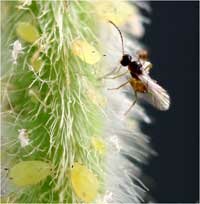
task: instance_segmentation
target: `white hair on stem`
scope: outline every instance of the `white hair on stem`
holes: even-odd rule
[[[138,163],[145,163],[149,156],[156,153],[151,148],[149,144],[149,137],[141,133],[139,121],[143,121],[147,123],[151,123],[151,120],[142,107],[138,104],[135,105],[127,116],[123,115],[132,102],[125,92],[134,99],[133,91],[129,84],[118,90],[106,90],[118,86],[127,80],[126,76],[115,79],[104,79],[105,93],[108,103],[105,111],[107,116],[105,133],[104,137],[107,142],[108,147],[108,151],[106,155],[106,187],[107,191],[105,195],[102,199],[112,203],[133,203],[144,202],[143,197],[148,189],[139,178],[140,178],[142,169],[138,168]],[[106,58],[107,64],[106,68],[107,72],[115,67],[119,66],[119,62],[121,59],[121,37],[116,29],[108,23],[102,25],[102,38],[106,47],[106,53],[108,57]],[[120,29],[123,35],[125,53],[128,53],[134,57],[134,54],[143,47],[134,38],[132,39],[128,37],[123,33],[123,29]],[[138,29],[143,29],[140,19],[143,17],[138,15],[138,24],[132,24],[141,27]],[[141,6],[149,9],[148,3],[142,3]],[[121,71],[124,72],[126,68],[121,67]],[[109,30],[111,32],[105,32],[105,30]],[[127,31],[127,27],[124,29]],[[132,158],[132,162],[129,158]]]

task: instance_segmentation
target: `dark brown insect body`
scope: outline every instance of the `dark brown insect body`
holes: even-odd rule
[[[133,87],[135,91],[143,93],[147,92],[147,88],[138,77],[138,75],[142,74],[142,69],[141,71],[142,65],[139,61],[132,61],[131,62],[132,58],[130,55],[126,54],[124,56],[123,54],[122,60],[120,62],[122,66],[128,66],[128,69],[130,72],[132,79],[130,79],[130,83],[132,87]],[[142,51],[143,52],[147,53],[148,52]],[[144,57],[143,54],[142,57]],[[140,53],[139,56],[140,58]],[[146,55],[147,57],[147,54]]]
[[[132,61],[132,59],[131,55],[126,54],[122,56],[122,60],[120,62],[122,66],[128,66],[129,71],[130,71],[132,77],[137,77],[136,75],[142,74],[141,67],[142,69],[142,64],[138,61]]]
[[[140,62],[140,60],[145,61],[143,60],[148,60],[148,53],[146,50],[142,50],[138,52],[138,61],[132,61],[132,56],[128,54],[124,54],[124,48],[123,37],[121,32],[117,26],[111,21],[109,21],[118,31],[120,35],[122,43],[122,51],[123,55],[121,60],[120,63],[123,66],[128,66],[128,71],[129,69],[132,78],[129,81],[131,85],[134,89],[136,92],[140,92],[143,93],[147,92],[147,88],[144,84],[137,76],[142,74],[142,65]]]
[[[121,32],[117,26],[111,21],[109,21],[118,31],[120,35],[122,44],[122,58],[120,62],[121,65],[125,67],[127,66],[129,72],[131,76],[126,82],[115,88],[109,89],[110,90],[115,90],[120,88],[124,86],[129,83],[131,85],[135,92],[135,99],[131,105],[125,113],[126,115],[135,104],[137,100],[137,93],[143,93],[148,96],[150,103],[160,110],[166,110],[169,108],[170,104],[170,99],[168,94],[167,91],[157,84],[158,83],[149,76],[149,72],[152,67],[152,65],[148,60],[148,52],[145,50],[141,50],[141,51],[137,53],[137,60],[132,60],[132,56],[124,53],[124,48],[123,37]],[[124,76],[127,72],[127,71],[114,77],[113,78],[113,79]]]
[[[132,77],[135,78],[139,79],[138,78],[137,75],[138,75],[142,74],[141,67],[142,69],[142,65],[138,62],[136,61],[132,61],[128,66],[128,68]]]

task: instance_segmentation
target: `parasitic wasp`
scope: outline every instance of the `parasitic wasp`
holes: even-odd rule
[[[128,67],[128,71],[126,71],[126,72],[113,77],[111,78],[114,79],[123,76],[128,73],[130,73],[131,77],[124,83],[119,86],[118,87],[109,89],[110,90],[114,90],[119,89],[124,86],[128,84],[130,84],[132,87],[135,93],[135,99],[131,105],[125,113],[125,115],[127,114],[136,103],[138,98],[138,93],[140,93],[145,94],[145,98],[147,95],[147,98],[148,102],[158,109],[162,111],[168,110],[170,105],[170,98],[166,90],[161,87],[158,83],[149,76],[150,69],[152,68],[152,64],[148,61],[148,53],[146,50],[142,50],[137,53],[137,59],[133,60],[132,56],[128,54],[125,54],[124,49],[124,42],[122,34],[119,28],[111,21],[109,21],[118,31],[120,35],[122,46],[122,58],[120,62],[121,66]]]

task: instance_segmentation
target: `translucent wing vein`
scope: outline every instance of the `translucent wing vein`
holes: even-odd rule
[[[148,96],[147,101],[153,105],[155,107],[160,110],[164,111],[169,109],[170,103],[170,98],[166,90],[164,89],[159,85],[158,85],[156,81],[151,78],[148,74],[142,74],[137,77],[146,85],[148,92]]]

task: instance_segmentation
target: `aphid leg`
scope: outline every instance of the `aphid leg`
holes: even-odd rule
[[[108,79],[115,79],[123,76],[127,74],[129,71],[127,71],[125,72],[120,74],[113,77],[109,77]]]
[[[115,90],[119,89],[124,86],[130,82],[130,80],[128,80],[128,81],[122,84],[118,87],[114,88],[110,88],[107,90]]]
[[[135,104],[136,104],[137,100],[137,92],[135,90],[135,99],[131,105],[128,109],[124,114],[126,116]]]

